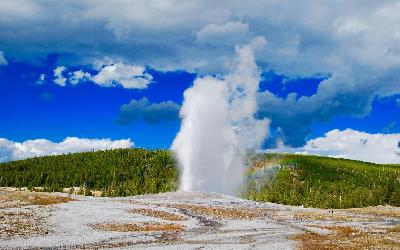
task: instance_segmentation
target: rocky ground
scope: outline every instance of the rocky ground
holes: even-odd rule
[[[116,198],[89,197],[56,193],[48,193],[20,191],[9,188],[0,188],[0,249],[27,249],[38,248],[67,249],[131,248],[212,249],[342,249],[400,249],[400,208],[382,206],[357,209],[335,210],[314,209],[266,203],[254,202],[215,193],[179,192],[132,197]]]

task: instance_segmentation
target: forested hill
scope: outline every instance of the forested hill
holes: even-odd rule
[[[343,159],[308,155],[286,154],[265,154],[254,157],[247,173],[246,184],[244,195],[248,199],[294,205],[302,205],[306,207],[336,208],[363,207],[367,206],[384,205],[400,206],[400,165],[383,165]]]
[[[178,174],[171,152],[166,150],[124,149],[116,149],[103,151],[76,153],[72,154],[40,157],[4,163],[0,164],[0,186],[27,187],[45,187],[47,191],[60,191],[64,188],[69,187],[81,187],[86,186],[85,190],[101,190],[105,196],[123,196],[172,191],[176,190]]]
[[[243,197],[254,200],[293,205],[301,205],[309,207],[336,208],[361,207],[373,205],[388,205],[400,206],[400,165],[382,165],[342,159],[304,155],[276,154],[260,154],[249,158],[244,185],[241,190]],[[175,191],[178,185],[178,172],[172,153],[167,150],[121,149],[114,150],[89,152],[55,156],[40,157],[0,164],[0,186],[23,187],[44,187],[46,191],[60,191],[64,188],[75,187],[85,187],[86,193],[90,195],[90,190],[100,190],[104,196],[125,196],[141,194]]]

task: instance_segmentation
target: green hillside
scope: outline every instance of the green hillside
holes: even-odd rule
[[[105,196],[125,196],[149,193],[154,193],[171,191],[176,190],[178,173],[171,152],[164,150],[124,149],[79,153],[64,155],[40,157],[0,164],[0,186],[27,187],[45,187],[46,191],[59,191],[66,187],[80,187],[85,186],[88,194],[90,190],[101,190]]]
[[[303,205],[307,207],[337,208],[360,207],[383,204],[400,206],[400,165],[381,165],[333,158],[301,155],[269,154],[260,154],[249,158],[249,166],[242,191],[243,197],[254,200],[294,205]],[[0,164],[0,186],[25,187],[44,187],[46,191],[58,191],[68,187],[87,187],[86,190],[101,190],[104,196],[122,196],[173,191],[177,189],[178,172],[171,152],[167,150],[121,149],[114,150],[79,153],[65,155],[41,157],[5,163]]]
[[[246,185],[242,194],[248,199],[293,205],[302,205],[306,207],[335,208],[361,207],[387,204],[400,207],[400,165],[381,165],[350,160],[306,155],[267,154],[254,156],[246,177]]]

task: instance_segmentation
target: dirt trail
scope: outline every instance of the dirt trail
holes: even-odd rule
[[[89,197],[54,193],[33,193],[25,191],[16,191],[9,188],[0,188],[0,249],[29,249],[33,248],[76,249],[121,248],[123,249],[150,248],[192,249],[197,248],[220,249],[293,249],[297,248],[310,249],[336,248],[351,249],[375,248],[396,249],[400,248],[400,208],[385,206],[364,209],[332,210],[314,209],[255,202],[215,193],[177,192],[132,197],[114,198]]]

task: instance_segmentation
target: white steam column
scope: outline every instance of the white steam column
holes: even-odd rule
[[[195,79],[193,86],[185,91],[183,105],[180,111],[182,122],[180,130],[173,143],[172,148],[178,160],[181,172],[180,183],[180,189],[184,191],[210,191],[228,194],[236,194],[242,181],[246,153],[250,150],[259,149],[268,132],[269,120],[256,120],[255,115],[257,110],[256,97],[260,79],[260,72],[255,62],[254,50],[260,46],[264,46],[266,42],[263,37],[258,37],[249,44],[236,47],[236,56],[230,73],[221,79],[210,76]]]

